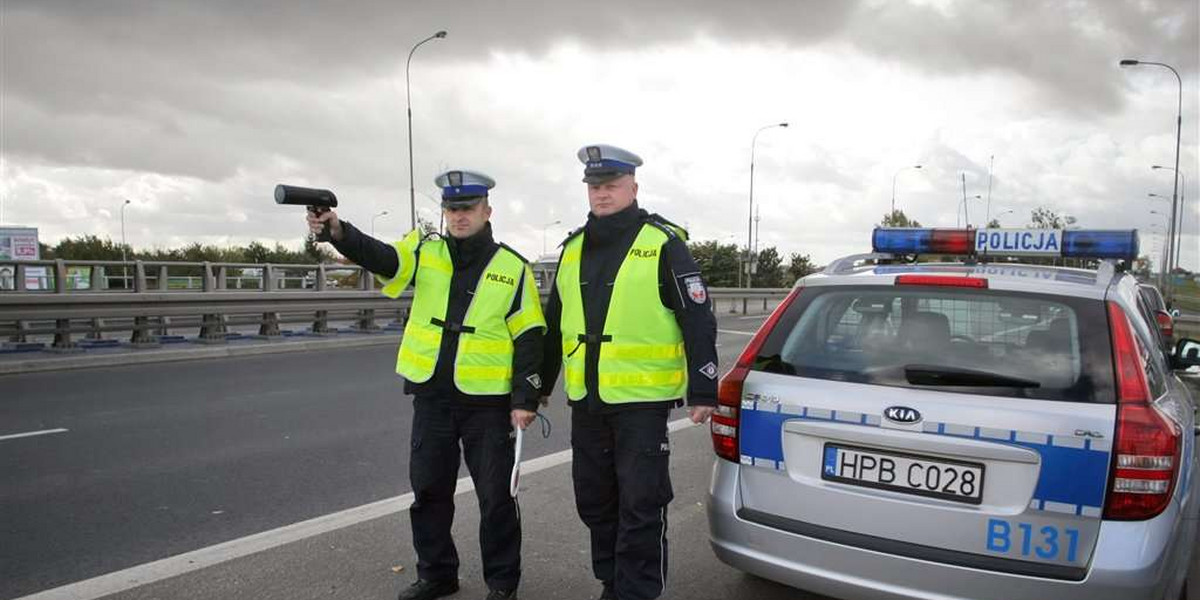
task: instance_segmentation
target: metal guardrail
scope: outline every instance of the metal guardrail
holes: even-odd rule
[[[345,287],[348,283],[352,289],[371,289],[371,277],[363,277],[364,269],[354,264],[279,264],[157,261],[69,261],[51,260],[0,262],[0,294],[26,294],[139,293],[153,291],[208,291],[234,289],[269,291],[284,289],[310,289],[321,291],[329,287]],[[254,287],[246,287],[245,282],[255,282]],[[298,283],[294,288],[290,282]]]
[[[20,285],[0,290],[0,339],[8,339],[11,344],[26,344],[32,335],[54,335],[53,350],[70,351],[79,348],[72,336],[83,333],[90,340],[102,340],[105,333],[125,332],[134,347],[154,347],[170,329],[199,327],[198,342],[224,343],[232,326],[258,326],[258,336],[267,339],[282,337],[280,323],[312,323],[306,333],[317,335],[333,334],[330,321],[353,321],[353,331],[376,332],[384,330],[374,322],[380,318],[391,318],[393,326],[405,322],[411,302],[411,292],[394,301],[379,294],[373,277],[356,265],[279,265],[267,264],[89,261],[56,261],[1,263],[0,267],[17,264],[16,277],[22,284],[29,268],[53,269],[53,289],[39,290]],[[725,302],[732,313],[748,311],[751,301],[761,300],[763,312],[771,302],[783,299],[789,289],[712,288],[708,291],[717,312]],[[170,289],[171,273],[187,269],[199,272],[200,289]],[[107,269],[133,268],[132,289],[107,289]],[[252,290],[228,288],[230,279],[246,280],[245,270],[254,271],[259,284]],[[68,285],[71,269],[89,269],[89,285],[78,288]],[[309,289],[281,289],[279,282],[290,280],[312,283]],[[296,272],[305,273],[300,277],[283,277]]]
[[[1200,339],[1200,316],[1196,315],[1181,315],[1175,318],[1175,339],[1184,338]]]

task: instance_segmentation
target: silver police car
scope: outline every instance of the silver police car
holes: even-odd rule
[[[1118,260],[1104,260],[1094,269],[1053,266],[1053,262],[1134,258],[1137,250],[1136,231],[876,229],[873,254],[844,258],[801,280],[756,334],[722,382],[711,431],[716,454],[708,510],[712,547],[720,560],[749,573],[830,596],[855,599],[1172,600],[1186,596],[1186,576],[1197,533],[1196,432],[1193,397],[1172,371],[1200,363],[1200,342],[1181,339],[1172,353],[1159,352],[1159,334],[1138,312],[1138,284]],[[960,255],[966,259],[947,263],[918,262],[917,255]],[[1015,262],[1006,255],[1042,256],[1043,265]]]

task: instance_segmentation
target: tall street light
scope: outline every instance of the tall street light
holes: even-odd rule
[[[1177,231],[1176,241],[1173,253],[1174,263],[1171,267],[1176,267],[1180,261],[1181,243],[1183,235],[1184,219],[1186,212],[1186,178],[1184,172],[1168,167],[1157,165],[1152,165],[1152,170],[1166,169],[1177,173],[1181,181],[1179,201],[1179,209],[1177,217],[1176,233]]]
[[[120,209],[121,231],[122,280],[122,289],[127,289],[127,267],[125,263],[127,259],[126,252],[125,219],[125,208],[132,202],[128,199],[124,199]]]
[[[412,125],[410,70],[412,58],[417,48],[429,41],[446,37],[447,32],[443,30],[415,44],[410,51],[406,65],[406,93],[407,113],[410,180],[410,221],[412,229],[416,229],[415,188],[414,179]]]
[[[1177,78],[1178,88],[1177,129],[1174,176],[1174,188],[1172,196],[1172,207],[1171,212],[1168,244],[1168,264],[1172,264],[1174,260],[1174,242],[1178,233],[1175,229],[1176,216],[1180,208],[1178,204],[1180,143],[1181,137],[1182,111],[1182,80],[1176,69],[1165,63],[1142,61],[1134,59],[1124,59],[1119,62],[1120,66],[1156,66],[1170,70]],[[1166,285],[1169,296],[1174,295],[1169,280]]]
[[[897,177],[900,173],[908,169],[921,169],[923,165],[917,164],[915,165],[903,167],[897,171],[893,176],[892,186],[891,207],[891,211],[888,215],[894,215],[895,211],[896,185]]]
[[[752,138],[751,151],[749,200],[748,217],[747,258],[745,265],[746,273],[746,288],[751,287],[751,266],[753,259],[751,252],[751,248],[753,243],[753,194],[754,180],[755,148],[758,135],[763,131],[767,129],[778,127],[784,128],[788,127],[788,122],[781,123],[764,126],[758,129]],[[741,271],[739,268],[739,288],[741,279]]]
[[[1014,213],[1016,209],[1008,209],[1000,212],[993,218],[989,218],[989,219],[985,226],[990,225],[991,220],[995,220],[998,224],[1001,217],[1007,214]]]
[[[372,216],[370,229],[371,231],[371,237],[374,237],[375,233],[375,220],[390,213],[386,210],[383,211]]]

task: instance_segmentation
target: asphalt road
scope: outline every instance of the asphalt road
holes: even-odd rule
[[[394,370],[394,347],[371,347],[0,376],[0,561],[0,598],[18,597],[390,497],[407,492],[408,437],[413,409]],[[560,391],[544,412],[556,426],[548,439],[526,437],[526,458],[568,448],[568,409]],[[720,355],[723,368],[732,363],[748,336],[722,333]],[[721,329],[753,331],[761,320],[723,316]],[[57,429],[65,432],[5,439],[8,435]]]

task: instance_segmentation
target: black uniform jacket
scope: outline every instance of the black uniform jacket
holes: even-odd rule
[[[663,247],[659,265],[659,294],[662,304],[673,312],[682,331],[688,370],[687,403],[691,405],[717,405],[717,385],[716,320],[699,269],[682,238],[672,235]],[[664,223],[662,218],[640,209],[636,203],[619,213],[599,218],[589,213],[586,225],[569,236],[585,234],[580,267],[580,282],[587,334],[602,334],[617,272],[644,223],[651,220]],[[547,329],[545,341],[546,350],[541,372],[544,394],[550,394],[562,365],[561,302],[556,285],[552,290],[546,309]],[[619,410],[664,406],[661,402],[604,404],[597,395],[599,344],[584,344],[577,351],[585,352],[585,380],[588,391],[586,398],[574,405],[588,407],[591,412],[610,412]]]
[[[543,355],[543,329],[533,327],[514,340],[513,389],[512,395],[471,395],[460,392],[452,381],[459,335],[470,335],[444,330],[434,375],[424,384],[405,380],[404,392],[422,398],[432,398],[464,408],[488,408],[501,407],[536,411],[541,391],[533,386]],[[483,230],[471,237],[460,239],[447,236],[446,240],[454,269],[445,320],[454,323],[463,323],[471,297],[484,269],[500,246],[493,238],[490,222]],[[342,240],[333,244],[340,253],[371,272],[392,279],[399,269],[399,260],[393,247],[363,233],[347,221],[342,221],[344,235]],[[516,295],[507,315],[517,312],[521,306],[523,285],[518,281]]]

